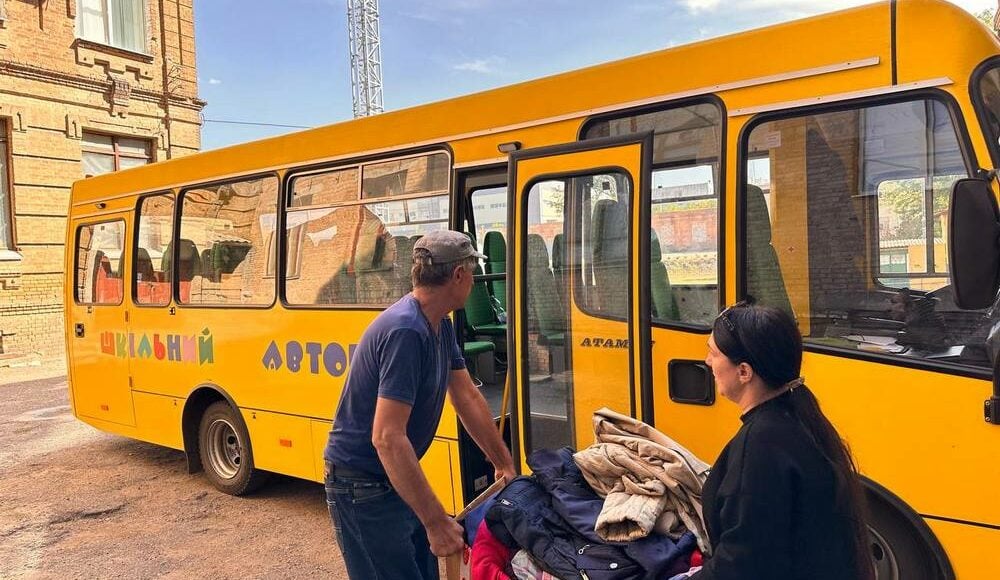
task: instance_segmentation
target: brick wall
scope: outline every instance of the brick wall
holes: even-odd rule
[[[86,131],[148,140],[153,161],[196,152],[200,147],[200,112],[205,103],[198,99],[192,0],[146,1],[146,44],[144,52],[136,53],[76,38],[77,1],[22,2],[6,0],[6,19],[0,21],[0,117],[8,133],[10,156],[10,183],[5,185],[12,199],[15,252],[0,252],[0,347],[6,352],[58,353],[64,349],[62,306],[66,219],[72,182],[83,177],[81,139]]]

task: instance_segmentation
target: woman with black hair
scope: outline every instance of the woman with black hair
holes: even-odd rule
[[[837,580],[873,578],[863,493],[849,449],[820,409],[817,401],[800,376],[802,340],[794,319],[782,309],[740,303],[723,311],[714,323],[706,363],[711,367],[719,393],[740,407],[742,426],[734,438],[727,444],[714,465],[703,490],[703,508],[712,551],[702,570],[692,576],[698,579]]]

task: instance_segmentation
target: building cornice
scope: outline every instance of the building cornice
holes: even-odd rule
[[[84,90],[96,93],[105,94],[112,89],[113,83],[111,79],[69,73],[47,69],[30,64],[7,60],[0,60],[0,76],[4,75],[29,80],[65,87]],[[167,94],[168,104],[200,112],[207,103],[200,99]],[[139,101],[154,103],[163,103],[164,93],[134,86],[131,90],[131,97]]]

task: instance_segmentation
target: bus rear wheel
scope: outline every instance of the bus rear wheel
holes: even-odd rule
[[[888,502],[872,493],[867,495],[870,514],[869,530],[871,552],[877,580],[921,580],[954,579],[954,575],[940,545],[918,515],[910,519]]]
[[[201,419],[199,427],[199,455],[207,477],[214,487],[225,493],[236,496],[251,493],[265,483],[269,474],[255,468],[248,431],[239,413],[225,401],[217,401],[207,408]]]

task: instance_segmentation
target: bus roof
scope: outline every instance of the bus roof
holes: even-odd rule
[[[447,142],[480,135],[497,135],[530,125],[587,116],[602,108],[688,92],[704,95],[734,90],[722,85],[869,58],[889,86],[893,68],[891,42],[892,2],[881,2],[683,45],[459,97],[194,154],[131,169],[80,180],[73,185],[72,204],[77,205],[291,165],[295,165]],[[897,30],[912,30],[912,34],[898,34],[896,56],[902,64],[908,42],[925,44],[928,34],[939,38],[941,29],[927,24],[947,22],[952,28],[948,37],[963,39],[963,52],[981,52],[983,58],[996,53],[999,46],[994,36],[969,13],[943,0],[902,0],[897,3]],[[775,52],[775,48],[805,45],[808,49]],[[900,63],[898,83],[922,79],[906,78]],[[730,66],[738,57],[740,66]],[[547,143],[525,143],[529,147]]]

